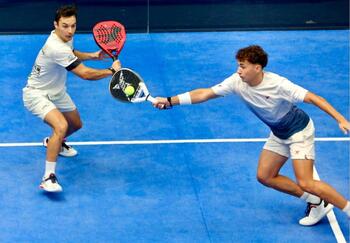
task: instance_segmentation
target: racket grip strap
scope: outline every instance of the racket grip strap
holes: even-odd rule
[[[155,103],[156,101],[156,99],[150,95],[148,94],[146,98],[146,100],[152,102],[150,103]]]

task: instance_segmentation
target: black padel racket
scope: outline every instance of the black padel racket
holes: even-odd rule
[[[145,83],[139,74],[130,69],[126,68],[122,68],[113,75],[109,85],[109,89],[112,96],[117,99],[124,102],[139,103],[139,102],[148,101],[154,103],[156,100],[150,94]]]

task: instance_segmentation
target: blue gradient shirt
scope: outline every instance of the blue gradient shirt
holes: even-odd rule
[[[233,93],[238,95],[246,104],[251,111],[260,119],[269,126],[274,135],[282,139],[287,139],[292,135],[304,129],[307,125],[310,119],[308,115],[302,110],[295,106],[295,103],[299,103],[304,101],[305,96],[308,91],[300,86],[295,84],[283,77],[271,72],[264,72],[264,76],[262,82],[258,85],[253,87],[244,82],[237,73],[234,74],[226,79],[222,82],[212,87],[212,89],[216,95],[223,96]]]

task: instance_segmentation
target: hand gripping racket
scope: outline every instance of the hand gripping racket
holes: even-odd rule
[[[110,92],[113,97],[121,101],[126,102],[137,103],[145,101],[149,101],[153,103],[157,100],[150,95],[146,85],[141,77],[137,73],[130,69],[126,68],[122,68],[113,75],[109,85]],[[126,92],[127,86],[129,89],[132,85],[133,94],[126,94],[129,92]]]
[[[96,44],[113,59],[113,61],[117,60],[118,56],[122,49],[124,45],[126,38],[126,34],[124,26],[118,22],[114,21],[104,21],[97,23],[93,28],[93,34]]]

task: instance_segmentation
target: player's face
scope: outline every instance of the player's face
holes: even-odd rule
[[[55,20],[54,24],[55,28],[55,32],[58,36],[61,39],[65,42],[66,42],[70,41],[73,37],[76,30],[76,18],[75,16],[72,16],[68,17],[61,17],[57,23]]]
[[[259,83],[261,78],[262,70],[261,66],[258,64],[253,64],[246,60],[242,61],[238,61],[238,67],[237,72],[240,77],[242,80],[250,85],[255,85]]]

